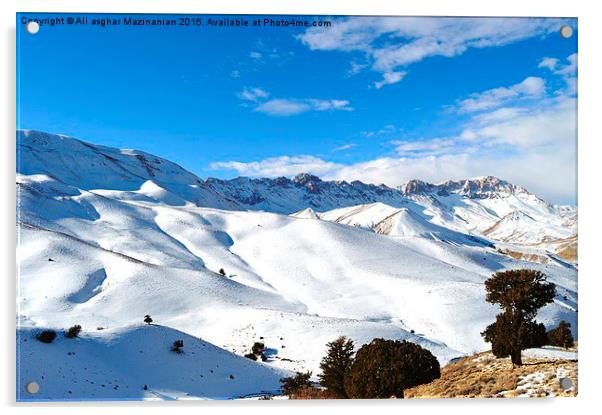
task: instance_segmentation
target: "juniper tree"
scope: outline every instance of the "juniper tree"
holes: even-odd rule
[[[353,398],[367,399],[396,397],[403,398],[404,389],[430,382],[440,377],[440,366],[438,361],[431,352],[414,343],[403,341],[384,340],[378,338],[363,346],[358,350],[351,366],[347,373],[345,380],[345,390],[348,397]]]
[[[546,281],[545,275],[540,271],[525,269],[498,272],[484,282],[487,293],[486,301],[493,304],[497,304],[502,308],[502,313],[498,314],[495,322],[488,326],[482,334],[485,340],[492,344],[492,353],[497,357],[510,357],[513,365],[518,366],[522,365],[521,351],[528,348],[543,346],[546,342],[545,327],[534,320],[539,309],[553,301],[555,294],[555,285]]]
[[[567,349],[574,346],[574,339],[570,330],[571,324],[563,320],[562,320],[556,328],[549,331],[547,334],[548,341],[550,345],[561,347]]]
[[[328,350],[326,356],[321,360],[320,367],[322,373],[318,375],[321,385],[329,391],[333,392],[338,398],[348,398],[344,384],[345,380],[345,376],[353,361],[354,349],[353,341],[343,336],[327,344]]]
[[[65,337],[69,338],[73,338],[78,337],[82,329],[81,325],[75,325],[71,327],[64,333]]]
[[[280,379],[282,386],[282,392],[286,395],[290,396],[302,389],[312,387],[311,376],[311,372],[308,372],[303,373],[298,371],[293,377],[287,377]]]

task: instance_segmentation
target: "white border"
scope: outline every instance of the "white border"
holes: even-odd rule
[[[57,0],[50,2],[38,0],[4,0],[0,3],[3,34],[1,64],[4,97],[0,102],[3,129],[1,181],[2,243],[1,249],[3,270],[2,300],[4,315],[1,346],[3,363],[0,387],[6,412],[57,414],[103,414],[110,410],[107,406],[123,408],[128,413],[163,414],[168,411],[180,414],[207,412],[243,412],[247,414],[298,414],[319,411],[360,413],[373,408],[380,413],[396,413],[403,411],[454,413],[504,414],[529,410],[548,413],[578,413],[594,408],[601,383],[600,362],[602,354],[600,331],[602,276],[596,266],[601,247],[596,237],[601,235],[602,193],[600,110],[597,100],[602,96],[600,82],[602,49],[599,42],[602,37],[602,16],[596,12],[596,1],[500,0],[496,2],[461,0],[427,0],[398,2],[383,0],[358,1],[314,0],[261,0],[245,1],[223,0],[211,3],[180,0],[158,1],[114,0],[95,1]],[[15,148],[15,11],[80,12],[206,13],[277,14],[432,15],[495,16],[558,16],[579,18],[579,230],[579,304],[580,308],[579,335],[579,397],[575,399],[487,400],[416,400],[401,402],[354,401],[350,402],[220,402],[198,403],[185,402],[161,404],[135,403],[36,405],[14,404],[15,388],[15,305],[14,286],[15,204],[14,200]]]

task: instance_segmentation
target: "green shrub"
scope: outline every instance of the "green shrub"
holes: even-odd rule
[[[280,381],[282,385],[282,392],[286,395],[291,396],[296,392],[304,388],[312,388],[312,383],[310,380],[311,376],[311,372],[302,373],[297,371],[295,376],[282,378]]]
[[[36,339],[41,342],[46,343],[52,343],[56,337],[57,336],[56,331],[52,330],[44,330],[42,331],[36,335]]]
[[[262,354],[265,350],[265,344],[261,342],[255,342],[252,347],[251,350],[253,354],[258,355]]]
[[[71,327],[70,327],[64,334],[66,338],[74,338],[78,337],[82,329],[81,325],[75,325]]]
[[[183,340],[175,340],[173,343],[171,350],[177,353],[182,353],[182,351],[181,349],[183,348],[184,344]]]
[[[354,347],[353,341],[342,336],[327,345],[328,350],[326,355],[321,361],[320,366],[322,373],[318,376],[320,380],[320,385],[324,387],[337,398],[348,398],[345,388],[345,376],[353,361]]]
[[[547,339],[549,344],[554,346],[561,347],[567,349],[574,346],[574,339],[570,330],[571,324],[563,320],[562,320],[556,328],[551,330],[547,332]]]
[[[440,377],[440,365],[434,355],[429,351],[416,344],[405,341],[399,341],[375,339],[370,343],[362,346],[358,351],[345,379],[345,390],[348,397],[365,399],[376,398],[388,398],[392,397],[403,398],[403,391],[408,388],[429,382]]]

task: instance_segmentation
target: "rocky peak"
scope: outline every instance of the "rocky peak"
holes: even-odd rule
[[[504,197],[506,195],[523,193],[528,194],[526,190],[520,186],[514,185],[508,182],[493,176],[487,176],[456,181],[450,180],[436,185],[419,180],[412,180],[400,188],[405,195],[420,194],[430,194],[435,193],[440,196],[446,196],[452,193],[459,194],[469,198],[477,198],[481,199],[486,198]]]
[[[413,179],[406,183],[405,186],[401,186],[400,189],[405,195],[412,194],[420,194],[431,193],[434,189],[435,185],[417,179]]]
[[[297,184],[303,186],[304,186],[310,183],[318,183],[322,181],[318,176],[312,175],[308,173],[301,173],[293,177],[292,181]]]

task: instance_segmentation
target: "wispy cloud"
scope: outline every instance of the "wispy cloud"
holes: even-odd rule
[[[210,164],[210,169],[215,170],[233,170],[242,175],[254,177],[260,176],[265,177],[271,177],[290,176],[305,172],[312,172],[319,175],[325,175],[337,167],[335,163],[325,161],[319,158],[308,155],[301,155],[299,156],[284,156],[269,158],[264,160],[245,163],[236,161],[216,162]]]
[[[392,124],[387,124],[389,125],[385,125],[383,128],[373,131],[365,131],[361,133],[366,137],[372,137],[376,136],[387,135],[395,133],[398,129]]]
[[[544,58],[540,61],[538,67],[550,70],[553,74],[561,76],[564,80],[566,84],[566,90],[557,91],[557,94],[567,93],[572,94],[576,93],[577,85],[577,61],[578,57],[577,53],[569,55],[566,59],[566,62],[562,62],[557,58],[552,58],[548,57]]]
[[[545,92],[545,81],[539,77],[528,77],[519,83],[508,87],[499,87],[482,92],[473,94],[468,98],[459,101],[457,105],[460,112],[473,112],[487,110],[499,107],[512,100],[533,98],[537,98],[543,96]]]
[[[254,102],[268,97],[270,93],[260,88],[252,87],[254,88],[245,88],[236,95],[241,99],[247,101],[252,101]]]
[[[349,105],[349,101],[345,100],[331,99],[327,100],[321,99],[273,99],[262,103],[255,108],[255,111],[264,113],[273,116],[288,116],[310,111],[352,111],[352,109]]]
[[[348,143],[350,144],[345,144],[334,148],[332,151],[335,152],[343,151],[348,150],[357,146],[357,144],[353,143]]]
[[[568,21],[557,19],[517,18],[475,18],[377,17],[353,17],[335,20],[333,26],[328,28],[311,28],[297,38],[312,50],[335,50],[349,52],[363,52],[370,63],[373,70],[383,74],[383,80],[377,82],[380,87],[398,82],[403,78],[404,68],[427,58],[435,56],[453,57],[462,54],[472,48],[482,48],[502,46],[522,40],[555,32]]]
[[[473,152],[468,150],[468,146],[460,145],[462,141],[455,137],[448,138],[436,138],[408,141],[398,140],[394,140],[390,143],[395,146],[395,150],[400,157],[416,158],[421,157],[426,157],[456,154],[458,153]]]
[[[375,87],[378,89],[382,88],[385,85],[393,84],[398,82],[402,80],[405,76],[408,73],[404,71],[398,71],[396,72],[385,72],[383,75],[383,79],[374,83]]]
[[[305,98],[301,99],[281,98],[266,99],[271,95],[263,89],[255,87],[248,87],[235,94],[242,100],[255,103],[254,111],[264,113],[271,116],[289,116],[299,114],[310,111],[352,111],[353,109],[350,105],[350,101],[338,99],[325,99]]]
[[[355,60],[350,62],[350,68],[347,72],[347,75],[350,76],[356,75],[369,66],[367,63],[359,63]]]

